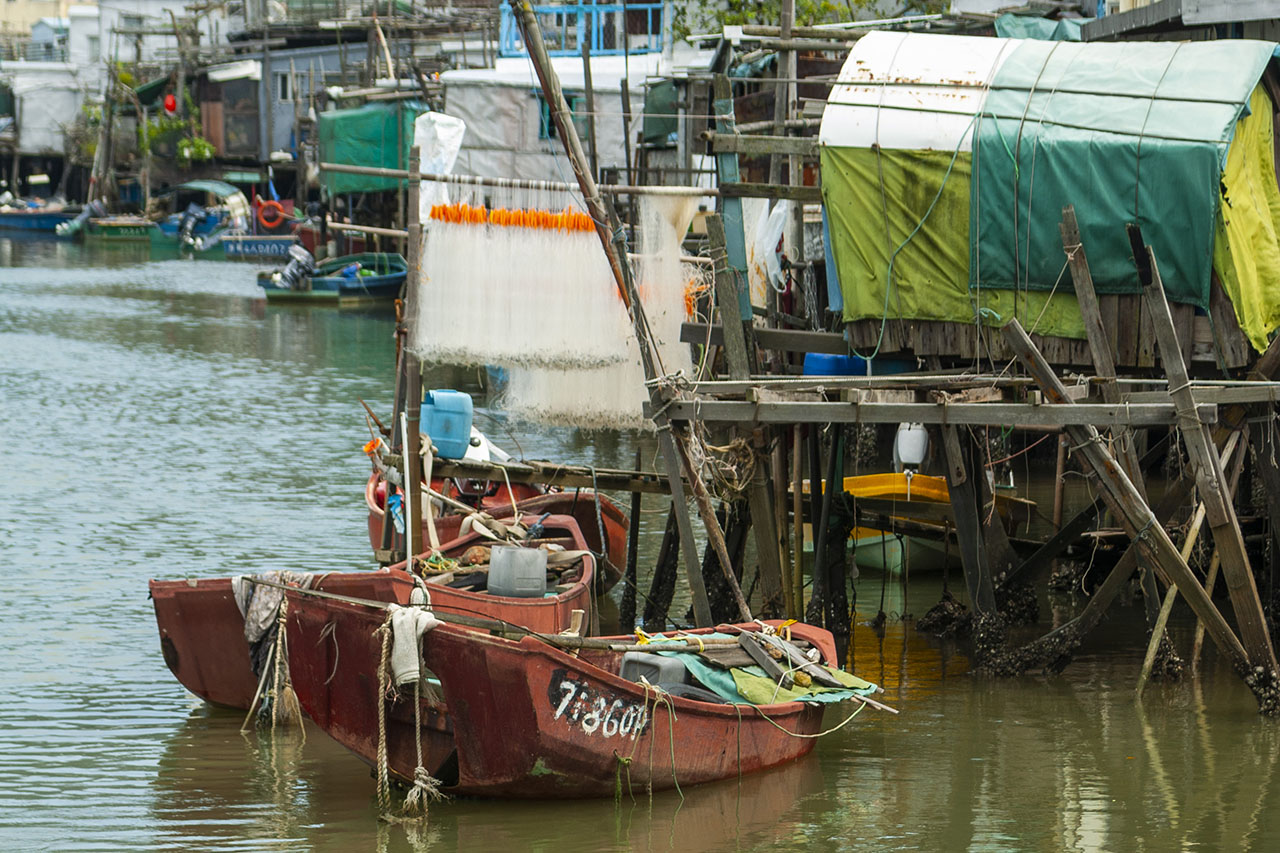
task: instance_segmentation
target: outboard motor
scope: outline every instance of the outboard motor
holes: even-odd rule
[[[304,284],[315,271],[315,262],[313,256],[302,246],[295,244],[290,247],[288,253],[289,260],[285,267],[276,274],[276,281],[283,287],[293,290],[304,289]]]
[[[88,202],[77,217],[71,220],[60,223],[55,227],[55,233],[62,237],[69,237],[77,233],[90,218],[98,218],[107,216],[107,208],[103,202],[95,199]]]
[[[194,229],[200,224],[207,220],[209,215],[205,209],[193,202],[188,205],[181,218],[178,231],[180,244],[185,247],[196,245],[196,239],[194,235]]]

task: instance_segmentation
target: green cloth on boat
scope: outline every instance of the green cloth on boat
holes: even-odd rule
[[[973,324],[978,316],[987,325],[1000,326],[1016,316],[1024,327],[1041,334],[1084,339],[1083,322],[1069,278],[1053,293],[969,289],[969,235],[971,156],[966,152],[821,147],[822,191],[830,226],[831,248],[844,301],[843,318],[846,322],[883,317]],[[893,258],[892,283],[885,297]]]
[[[822,703],[835,703],[861,696],[871,696],[878,688],[873,684],[836,668],[824,667],[838,680],[847,685],[847,689],[815,687],[786,690],[781,688],[758,666],[728,670],[709,664],[696,654],[688,651],[664,651],[659,647],[666,638],[658,634],[650,638],[654,653],[678,659],[701,685],[731,704],[766,705],[780,702],[799,701]],[[717,632],[701,635],[705,639],[731,639],[732,635]]]
[[[824,667],[834,677],[846,685],[848,689],[822,687],[815,685],[808,687],[782,688],[768,676],[762,668],[754,666],[730,671],[739,694],[751,704],[762,705],[780,702],[799,701],[826,703],[844,701],[855,696],[870,696],[876,692],[876,685],[836,668]]]
[[[1277,188],[1273,146],[1272,102],[1260,83],[1250,97],[1250,113],[1239,120],[1222,175],[1214,248],[1214,268],[1226,294],[1232,301],[1239,324],[1253,346],[1260,352],[1266,348],[1270,333],[1280,326],[1280,192]]]

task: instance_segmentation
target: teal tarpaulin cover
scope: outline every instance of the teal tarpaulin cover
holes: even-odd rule
[[[1058,41],[1081,41],[1081,29],[1087,19],[1079,18],[1055,20],[1037,16],[1018,15],[1013,13],[1006,13],[996,18],[994,25],[996,36],[1003,38],[1016,38]]]
[[[1153,42],[1091,43],[1024,41],[1010,55],[995,76],[975,133],[971,190],[970,287],[1048,290],[1063,284],[1064,258],[1059,226],[1063,206],[1075,205],[1097,292],[1131,293],[1140,291],[1123,225],[1136,221],[1156,255],[1169,299],[1207,309],[1221,170],[1234,129],[1276,45],[1246,39],[1190,43]]]
[[[428,111],[428,107],[415,100],[397,103],[375,102],[360,107],[322,112],[317,116],[320,156],[321,162],[399,169],[407,169],[409,151],[413,143],[414,119],[420,114]],[[400,186],[400,180],[395,178],[327,172],[322,173],[329,194],[390,190]]]

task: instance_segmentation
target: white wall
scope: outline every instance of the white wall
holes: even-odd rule
[[[18,62],[0,62],[0,78],[11,88],[18,103],[19,150],[23,154],[49,154],[62,155],[65,151],[65,129],[75,121],[84,98],[84,87],[76,68],[66,63]]]
[[[538,96],[529,87],[459,81],[451,83],[446,76],[445,113],[465,121],[467,129],[455,169],[458,173],[573,183],[573,174],[559,138],[540,139],[540,108]],[[596,122],[598,161],[601,167],[625,165],[625,153],[619,91],[615,88],[611,91],[595,90]],[[633,115],[641,116],[643,108],[643,90],[632,90],[631,97]],[[570,102],[583,93],[567,87],[564,94]],[[581,138],[584,153],[589,153],[587,138]]]

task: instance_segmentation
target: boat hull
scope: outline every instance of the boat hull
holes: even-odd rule
[[[58,211],[54,212],[34,211],[0,211],[0,229],[22,230],[53,233],[58,224],[74,219],[78,212],[72,212]]]
[[[823,706],[793,702],[758,707],[708,703],[670,696],[656,702],[657,692],[532,638],[514,641],[445,626],[426,636],[425,664],[441,681],[446,706],[452,710],[458,760],[457,792],[475,795],[518,798],[579,797],[613,797],[619,785],[638,791],[704,783],[759,771],[798,759],[811,751],[822,720]],[[397,774],[413,768],[395,767]]]
[[[249,647],[244,637],[244,620],[234,600],[230,578],[149,581],[164,660],[180,683],[194,694],[213,704],[242,709],[250,708],[258,683],[252,672]],[[586,556],[581,578],[554,596],[538,598],[513,598],[429,585],[432,607],[443,613],[460,613],[500,620],[537,631],[555,633],[571,624],[574,610],[582,610],[589,617],[593,605],[592,584],[595,571],[595,559]],[[312,589],[375,601],[407,604],[415,582],[400,566],[375,571],[330,573],[316,577]],[[552,517],[546,523],[548,528],[569,531],[576,537],[575,549],[585,545],[571,517]],[[442,545],[446,553],[460,553],[482,541],[477,533]]]
[[[359,255],[350,255],[323,262],[312,277],[301,282],[298,288],[281,287],[273,278],[269,271],[258,274],[258,283],[264,290],[269,302],[316,303],[345,306],[391,301],[398,297],[407,274],[407,265],[401,256],[389,253],[366,253]],[[337,273],[353,263],[361,263],[364,268],[375,270],[375,274],[367,276],[356,275],[349,278]]]
[[[757,707],[707,703],[669,696],[656,703],[653,689],[623,679],[588,661],[588,655],[621,657],[619,652],[582,652],[578,658],[531,638],[514,641],[446,623],[423,636],[424,665],[439,693],[418,699],[424,767],[453,793],[509,798],[613,797],[619,784],[636,790],[663,789],[734,777],[794,761],[812,751],[817,733],[823,717],[823,707],[795,702]],[[374,633],[386,616],[380,609],[289,592],[288,640],[291,680],[304,710],[331,736],[371,766],[377,761],[380,694],[376,688],[382,646]],[[404,783],[413,780],[417,757],[412,693],[389,700],[386,709],[386,752],[389,772]],[[829,633],[813,639],[828,656],[835,656]]]
[[[258,261],[287,261],[289,249],[298,242],[294,236],[253,236],[225,235],[218,240],[213,250],[216,255],[217,246],[221,246],[222,255],[227,260]]]
[[[257,679],[252,672],[249,647],[244,635],[244,620],[234,599],[230,577],[194,580],[150,580],[150,587],[164,660],[173,674],[186,689],[211,704],[244,710],[250,708],[257,686]],[[331,573],[316,581],[314,587],[329,592],[374,600],[407,603],[414,583],[404,572]]]

